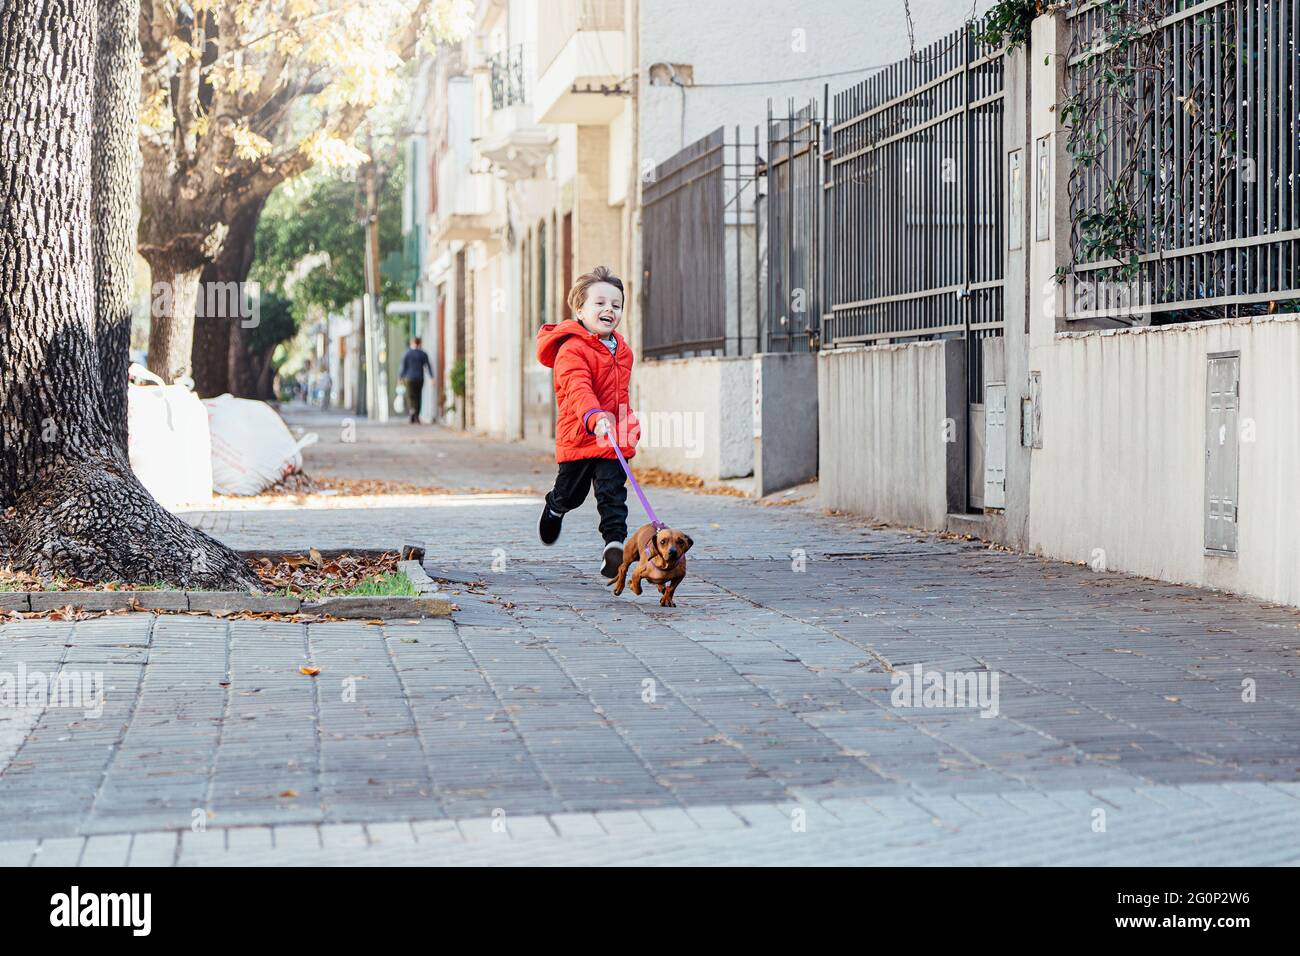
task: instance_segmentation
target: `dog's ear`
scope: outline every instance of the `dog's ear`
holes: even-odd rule
[[[686,544],[685,550],[682,552],[683,554],[690,549],[693,545],[693,539],[689,535],[683,534]]]

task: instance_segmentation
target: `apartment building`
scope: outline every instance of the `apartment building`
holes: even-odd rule
[[[631,110],[625,76],[624,2],[484,0],[477,5],[474,34],[459,45],[442,47],[421,66],[419,82],[428,111],[408,150],[409,189],[427,197],[427,210],[404,225],[424,234],[420,295],[427,300],[426,339],[436,343],[439,380],[429,414],[448,423],[504,439],[549,442],[554,434],[554,404],[549,373],[532,359],[536,328],[564,314],[564,298],[577,269],[603,262],[627,274],[625,204],[634,168],[628,138]]]

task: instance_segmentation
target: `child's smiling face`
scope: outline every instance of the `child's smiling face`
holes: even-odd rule
[[[588,289],[586,301],[575,316],[587,330],[601,337],[609,337],[621,322],[623,307],[623,296],[616,286],[605,282],[596,282]]]

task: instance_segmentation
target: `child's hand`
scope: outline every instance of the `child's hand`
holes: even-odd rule
[[[611,429],[611,419],[606,415],[602,414],[596,420],[593,426],[593,433],[599,438],[605,437]]]

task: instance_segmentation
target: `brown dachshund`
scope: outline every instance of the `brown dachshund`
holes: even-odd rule
[[[630,584],[632,593],[641,595],[641,583],[643,579],[657,585],[661,595],[660,606],[674,607],[674,592],[686,573],[685,553],[692,547],[693,541],[689,536],[675,529],[665,528],[656,532],[652,524],[645,524],[625,543],[623,560],[613,581],[615,596],[622,593],[629,568],[636,562]]]

